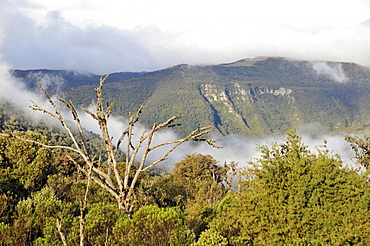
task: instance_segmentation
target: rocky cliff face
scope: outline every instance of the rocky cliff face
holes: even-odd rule
[[[236,83],[226,86],[206,83],[200,85],[200,93],[211,107],[216,120],[214,123],[218,130],[223,134],[234,133],[242,134],[243,132],[249,135],[259,135],[266,131],[266,127],[269,133],[273,133],[275,126],[274,119],[286,113],[283,109],[276,109],[277,105],[282,104],[286,105],[294,103],[295,99],[293,90],[285,87],[277,87],[277,88],[262,86],[253,86],[250,84],[240,83]],[[299,117],[292,117],[294,122],[299,121]],[[275,100],[276,105],[268,105]],[[290,106],[290,110],[294,111],[294,106]]]
[[[224,88],[219,88],[214,84],[204,84],[200,85],[200,92],[209,102],[216,101],[228,101],[231,94],[237,100],[241,100],[243,101],[250,100],[251,96],[266,94],[271,94],[275,96],[290,97],[293,92],[292,89],[282,87],[278,88],[271,88],[260,86],[254,87],[248,86],[248,88],[244,88],[236,82],[229,91]]]

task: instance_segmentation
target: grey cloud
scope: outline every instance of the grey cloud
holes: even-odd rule
[[[230,62],[243,58],[259,56],[280,56],[300,59],[346,61],[355,62],[365,65],[369,65],[369,59],[370,49],[367,44],[370,34],[370,26],[366,23],[356,26],[337,28],[322,26],[305,29],[287,25],[273,28],[263,24],[259,29],[257,23],[234,23],[236,26],[213,26],[199,30],[175,31],[163,31],[155,26],[138,27],[132,30],[126,30],[105,26],[87,26],[81,28],[66,21],[59,11],[51,11],[48,15],[46,23],[39,25],[32,19],[22,14],[20,8],[38,8],[25,1],[12,1],[6,0],[0,4],[0,39],[2,35],[3,43],[1,51],[3,58],[15,68],[25,69],[40,68],[83,70],[101,74],[120,71],[131,71],[156,70],[182,63],[195,64],[210,64]],[[338,73],[336,79],[343,80]],[[321,70],[324,75],[328,69]]]
[[[21,8],[39,8],[24,1],[12,1],[6,0],[0,3],[0,37],[3,41],[0,51],[4,59],[14,67],[22,69],[41,68],[79,70],[83,70],[101,74],[120,71],[131,71],[156,70],[182,63],[195,64],[212,64],[230,62],[243,58],[259,56],[280,56],[300,59],[321,60],[348,61],[368,65],[370,49],[367,43],[370,37],[370,26],[366,23],[355,26],[340,28],[322,26],[305,29],[287,25],[274,28],[264,25],[259,28],[255,27],[254,23],[240,23],[234,26],[213,26],[199,30],[175,31],[164,31],[154,26],[138,27],[132,30],[124,30],[112,27],[86,25],[83,29],[64,20],[62,13],[55,11],[49,12],[46,23],[38,24],[32,19],[21,13]],[[330,72],[337,72],[336,79],[345,81],[335,66]],[[327,75],[329,69],[320,68],[319,73]]]
[[[138,69],[149,70],[159,69],[158,65],[150,50],[143,45],[143,38],[147,38],[148,35],[153,36],[159,36],[151,30],[144,29],[131,31],[121,30],[115,28],[104,26],[92,26],[88,28],[82,29],[69,23],[64,20],[58,11],[49,12],[47,25],[38,25],[31,19],[23,15],[18,11],[11,10],[4,15],[8,8],[0,10],[0,22],[3,22],[0,32],[4,35],[1,52],[4,59],[16,68],[26,69],[35,68],[67,69],[76,70],[87,70],[96,73],[103,73],[127,70],[133,71]]]
[[[51,75],[43,73],[41,71],[39,72],[29,73],[25,79],[28,81],[33,81],[31,82],[39,81],[43,87],[43,88],[47,90],[52,87],[58,90],[65,82],[64,78],[62,76],[58,75]]]

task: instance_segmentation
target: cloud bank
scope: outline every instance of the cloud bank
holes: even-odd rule
[[[132,71],[155,70],[182,63],[195,64],[210,64],[230,62],[244,58],[259,56],[280,56],[300,59],[346,61],[370,66],[370,47],[368,43],[370,36],[370,23],[367,19],[370,14],[370,5],[366,0],[324,1],[291,1],[285,0],[277,2],[272,0],[252,1],[199,1],[191,0],[184,3],[166,0],[156,1],[139,0],[134,2],[128,1],[79,1],[65,0],[60,3],[44,0],[2,0],[0,4],[0,40],[3,40],[0,51],[4,59],[14,68],[26,69],[37,68],[66,69],[88,71],[100,74],[121,71]]]

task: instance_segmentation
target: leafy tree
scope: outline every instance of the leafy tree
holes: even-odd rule
[[[0,155],[0,170],[2,173],[0,183],[0,191],[2,185],[7,185],[7,183],[15,182],[19,182],[20,185],[29,192],[38,190],[46,183],[47,175],[51,167],[51,154],[50,150],[35,143],[20,141],[22,140],[0,137],[0,146],[1,150]],[[15,134],[23,138],[25,138],[45,144],[47,143],[46,139],[40,134],[30,131],[23,132],[15,131],[10,134]],[[6,188],[7,190],[11,190],[10,188]],[[1,179],[6,179],[3,182]]]
[[[194,245],[195,246],[227,246],[228,244],[227,239],[220,234],[219,232],[212,228],[213,229],[209,229],[202,232],[199,239],[198,240]]]
[[[331,155],[329,150],[325,148],[317,148],[318,154],[311,153],[301,142],[301,138],[293,132],[288,132],[287,142],[280,144],[274,144],[271,149],[266,146],[260,148],[262,155],[254,164],[254,168],[247,170],[244,174],[243,188],[239,194],[226,198],[226,201],[222,202],[216,218],[212,221],[211,226],[236,245],[250,243],[257,245],[286,245],[303,240],[310,243],[319,242],[319,245],[366,245],[370,243],[368,235],[370,231],[368,224],[370,220],[369,207],[370,190],[366,175],[358,174],[354,171],[343,167],[339,157]]]
[[[10,227],[9,225],[3,222],[0,222],[0,237],[1,245],[9,245],[11,244]]]
[[[51,150],[36,144],[15,139],[0,137],[0,217],[0,221],[10,223],[12,219],[12,215],[15,210],[15,206],[20,200],[28,197],[32,192],[40,190],[47,181],[47,175],[53,173],[52,166]],[[29,131],[24,132],[14,131],[14,134],[40,142],[47,143],[46,138],[40,134],[35,132]]]
[[[146,197],[152,200],[154,204],[160,207],[177,207],[184,208],[188,194],[186,188],[183,184],[179,183],[175,180],[174,175],[163,175],[165,176],[160,176],[152,178],[151,182],[143,187],[143,191]]]
[[[198,235],[204,230],[206,229],[209,222],[214,214],[213,205],[221,201],[231,188],[233,174],[235,174],[235,163],[227,164],[226,163],[222,166],[218,165],[218,163],[211,155],[196,154],[188,155],[181,161],[176,164],[174,170],[173,177],[175,184],[183,186],[183,194],[185,202],[186,219],[190,228]]]
[[[192,154],[186,156],[183,160],[175,164],[174,175],[180,179],[184,179],[194,181],[205,181],[210,183],[214,182],[219,184],[224,185],[223,183],[227,181],[227,174],[230,168],[230,167],[226,165],[222,166],[219,166],[217,161],[210,155],[196,154]]]
[[[88,212],[86,216],[86,234],[87,242],[91,245],[106,245],[111,239],[113,227],[119,217],[120,212],[115,204],[108,204],[100,202],[100,203],[89,204],[88,209],[87,207]]]
[[[33,241],[42,236],[42,232],[45,225],[50,217],[58,216],[58,212],[62,206],[61,201],[56,199],[51,189],[45,188],[40,191],[32,193],[31,197],[28,198],[19,202],[16,207],[16,212],[13,225],[11,227],[11,244],[16,245],[32,245]]]
[[[132,218],[123,215],[117,222],[113,229],[114,239],[116,240],[116,244],[121,245],[135,245],[139,246],[152,245],[166,245],[179,239],[176,231],[183,229],[182,221],[179,212],[174,208],[159,208],[156,206],[151,205],[142,207],[133,214]]]
[[[209,205],[220,201],[223,197],[231,188],[233,175],[235,174],[236,168],[236,163],[225,164],[221,167],[218,163],[211,155],[195,154],[191,154],[186,156],[183,160],[175,164],[173,176],[176,183],[181,184],[186,188],[187,198],[193,199],[200,194],[206,195],[207,199],[205,199],[207,204]]]

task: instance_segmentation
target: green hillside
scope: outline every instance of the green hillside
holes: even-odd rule
[[[155,122],[164,120],[174,115],[182,115],[180,133],[185,133],[199,126],[214,125],[217,132],[223,135],[232,134],[238,134],[250,136],[263,136],[284,131],[298,127],[304,123],[319,122],[332,131],[365,131],[370,119],[367,113],[370,105],[370,69],[353,63],[322,62],[300,61],[276,57],[261,57],[252,59],[246,59],[227,64],[204,66],[179,65],[159,71],[142,73],[122,73],[112,74],[109,82],[104,87],[106,100],[116,100],[115,114],[125,116],[130,112],[136,111],[140,105],[144,105],[141,122],[149,126]],[[77,74],[72,80],[71,76],[65,79],[68,83],[62,88],[63,96],[74,101],[77,106],[85,107],[90,104],[94,96],[93,89],[98,81],[98,76],[92,75],[83,82]]]

